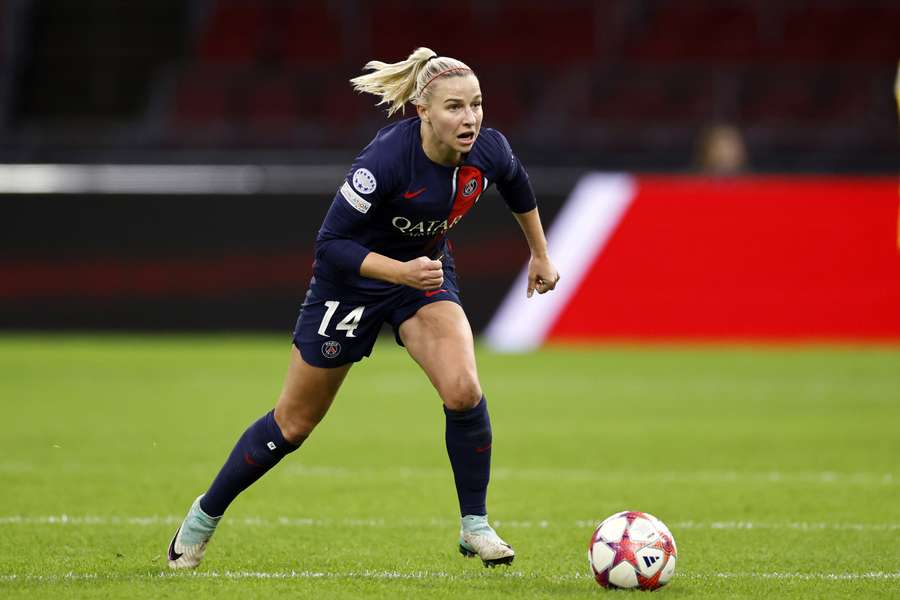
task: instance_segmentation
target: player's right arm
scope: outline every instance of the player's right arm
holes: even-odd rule
[[[359,237],[353,233],[364,228],[368,221],[363,214],[354,214],[358,209],[349,209],[343,204],[353,202],[360,206],[366,206],[361,202],[367,202],[345,183],[332,204],[319,235],[316,252],[316,258],[327,262],[339,270],[358,274],[366,277],[425,290],[438,289],[443,283],[443,264],[423,256],[407,261],[399,261],[373,251],[358,241]]]
[[[409,261],[399,261],[371,250],[367,245],[371,238],[371,216],[383,199],[390,196],[395,184],[389,160],[378,153],[378,145],[373,143],[357,158],[344,183],[338,191],[319,232],[316,244],[316,260],[327,264],[331,269],[424,290],[437,289],[443,282],[442,264],[423,256]]]
[[[375,252],[370,251],[366,256],[361,264],[359,272],[362,276],[381,280],[396,284],[406,285],[417,289],[426,290],[438,289],[443,283],[443,266],[441,262],[423,256],[404,262],[396,260]]]
[[[406,285],[417,289],[428,290],[439,288],[443,282],[443,263],[423,256],[407,261],[399,261],[374,251],[358,241],[361,237],[353,234],[367,227],[368,221],[363,214],[353,214],[359,210],[344,206],[352,201],[362,207],[361,198],[345,182],[334,201],[321,228],[316,249],[316,261],[325,261],[338,270],[401,285]]]

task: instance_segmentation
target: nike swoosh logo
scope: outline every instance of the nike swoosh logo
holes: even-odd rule
[[[440,290],[428,291],[424,292],[425,296],[430,298],[437,294],[441,293],[445,293],[448,291],[444,289],[438,289]]]
[[[425,191],[427,189],[424,187],[420,189],[413,192],[404,192],[402,196],[406,199],[410,199],[415,197],[419,195]]]
[[[182,553],[176,553],[174,547],[175,541],[177,537],[180,532],[180,527],[179,527],[172,539],[172,540],[168,549],[168,559],[171,561],[175,561],[179,559],[182,555]]]
[[[491,449],[492,445],[493,444],[488,444],[488,445],[481,447],[477,447],[475,448],[475,452],[480,454],[485,452]]]

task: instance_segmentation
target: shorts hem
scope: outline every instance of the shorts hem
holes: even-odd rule
[[[294,338],[291,343],[299,352],[304,362],[312,366],[320,368],[335,368],[358,362],[369,355],[367,354],[358,358],[337,357],[333,358],[329,358],[317,354],[313,357],[308,357],[301,344]]]
[[[442,298],[432,301],[414,306],[400,313],[402,318],[393,319],[390,323],[394,333],[394,338],[398,346],[405,347],[400,337],[399,329],[404,322],[415,315],[419,310],[429,305],[441,302],[450,302],[456,304],[462,308],[462,302],[455,294],[451,294],[449,298]]]

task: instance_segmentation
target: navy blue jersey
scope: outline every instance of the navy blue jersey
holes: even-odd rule
[[[314,272],[316,276],[335,282],[376,292],[388,290],[393,284],[360,276],[359,267],[370,250],[403,262],[420,256],[439,257],[452,269],[453,262],[446,240],[447,234],[475,204],[488,186],[495,184],[512,211],[520,213],[527,212],[537,206],[526,171],[513,154],[508,142],[500,132],[490,128],[482,128],[472,148],[455,168],[432,163],[422,148],[419,117],[398,121],[382,129],[356,159],[336,195],[317,236]]]

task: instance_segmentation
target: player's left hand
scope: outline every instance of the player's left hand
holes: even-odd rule
[[[548,256],[539,257],[532,255],[529,264],[527,297],[531,298],[535,290],[540,294],[542,294],[554,289],[560,278],[560,275],[551,261]]]

